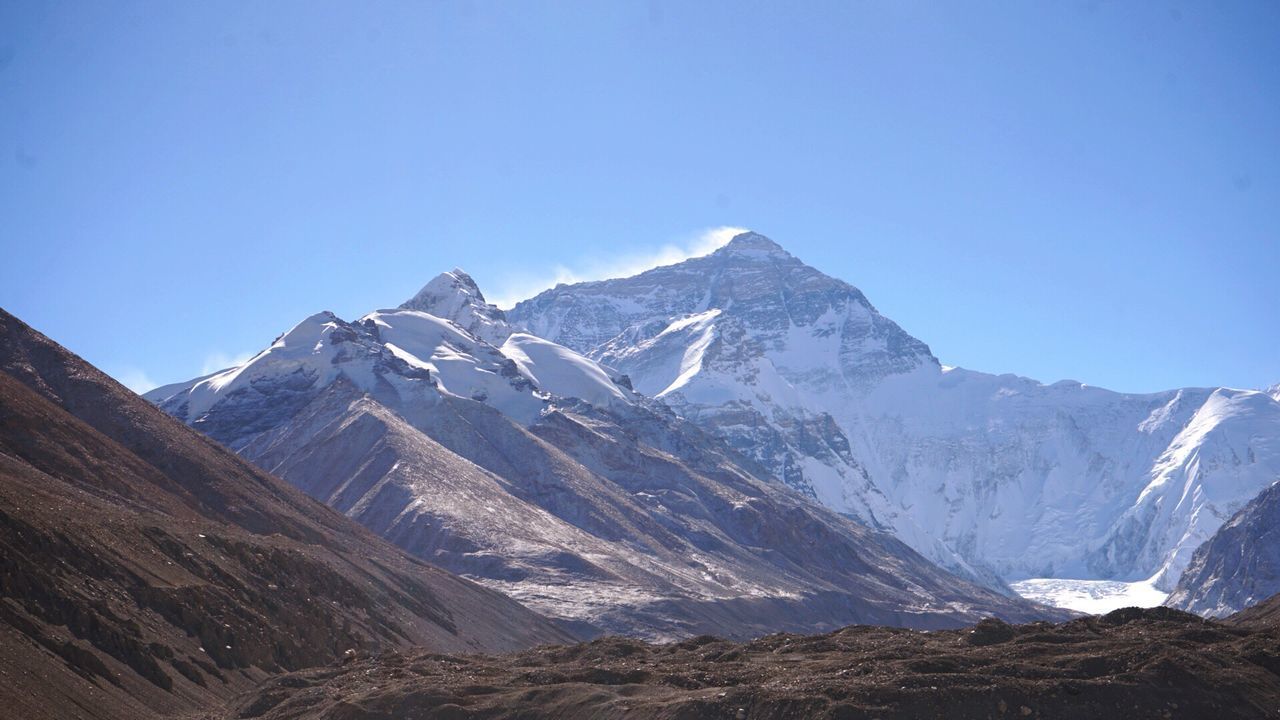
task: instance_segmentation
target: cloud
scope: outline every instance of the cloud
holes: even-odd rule
[[[153,389],[160,385],[152,380],[143,370],[136,368],[127,368],[111,374],[119,382],[134,392],[140,395]]]
[[[216,352],[206,355],[199,376],[205,376],[226,369],[242,365],[253,357],[256,353],[245,352],[233,355],[221,352]]]
[[[678,263],[690,258],[708,254],[728,243],[736,235],[747,231],[743,228],[723,226],[703,231],[684,241],[668,243],[648,251],[586,261],[575,267],[556,265],[540,273],[508,278],[487,300],[507,310],[518,302],[561,283],[569,283],[631,276],[655,267]]]
[[[134,392],[141,395],[162,385],[154,380],[143,370],[135,367],[128,367],[115,372],[110,373],[116,380]],[[203,361],[199,376],[205,376],[229,368],[238,366],[243,364],[253,357],[254,353],[245,352],[234,355],[219,351],[208,354]]]

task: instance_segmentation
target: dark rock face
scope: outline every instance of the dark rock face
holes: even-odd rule
[[[797,718],[975,718],[1271,718],[1280,704],[1280,634],[1274,621],[1215,623],[1178,611],[1132,609],[1097,618],[1014,626],[987,620],[970,629],[924,633],[873,627],[850,627],[821,636],[772,635],[744,644],[704,636],[665,646],[612,638],[574,646],[546,648],[500,657],[458,657],[395,653],[269,681],[227,717],[384,719],[411,717],[511,719],[617,717],[650,719],[739,718],[746,720],[791,720]]]
[[[1211,617],[1222,617],[1240,611],[1280,592],[1280,485],[1272,485],[1224,524],[1215,535],[1196,550],[1187,569],[1167,601],[1166,605]]]
[[[185,427],[8,314],[0,310],[0,704],[0,715],[35,719],[76,717],[133,718],[175,714],[218,704],[271,673],[330,663],[351,649],[374,650],[417,645],[448,651],[503,650],[567,638],[547,621],[506,598],[406,556],[349,521]]]

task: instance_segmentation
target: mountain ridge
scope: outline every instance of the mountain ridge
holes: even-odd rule
[[[743,637],[776,629],[803,630],[856,622],[882,622],[930,627],[960,624],[990,613],[1025,619],[1059,614],[978,588],[942,572],[896,540],[857,525],[757,476],[763,469],[633,389],[624,377],[561,345],[513,330],[498,347],[466,330],[484,296],[455,272],[438,276],[405,309],[373,312],[354,322],[314,314],[244,366],[147,397],[166,410],[417,554],[493,587],[586,632],[623,632],[661,640],[708,632]],[[432,315],[422,308],[455,315],[457,322]]]

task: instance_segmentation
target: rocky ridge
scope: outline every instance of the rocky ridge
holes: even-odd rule
[[[230,718],[261,717],[267,720],[356,717],[373,720],[420,716],[481,719],[592,718],[787,720],[794,718],[900,718],[943,717],[956,719],[1122,717],[1145,718],[1272,718],[1280,704],[1280,640],[1274,616],[1254,613],[1237,621],[1211,622],[1175,610],[1131,608],[1060,624],[1039,623],[1015,626],[989,619],[967,629],[927,633],[858,625],[820,636],[772,635],[741,644],[705,636],[663,646],[613,638],[573,646],[545,648],[499,657],[464,657],[398,653],[362,658],[343,666],[294,674],[271,682],[226,715]]]

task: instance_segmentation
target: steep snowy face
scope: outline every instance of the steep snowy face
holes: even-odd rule
[[[857,289],[805,265],[763,236],[748,232],[713,254],[624,279],[558,286],[514,307],[510,321],[627,374],[640,392],[660,397],[679,413],[765,465],[781,480],[831,507],[893,531],[916,549],[950,569],[999,587],[999,578],[1055,577],[1145,579],[1156,576],[1163,590],[1170,589],[1194,548],[1280,470],[1280,451],[1265,443],[1280,405],[1267,394],[1192,389],[1147,395],[1127,395],[1067,382],[1046,385],[1017,376],[996,376],[940,366],[927,347],[877,312]]]
[[[1212,538],[1198,548],[1166,604],[1173,607],[1211,617],[1225,617],[1267,599],[1280,592],[1280,484],[1273,484],[1219,528]]]
[[[360,324],[375,328],[383,347],[411,367],[427,371],[442,391],[457,397],[464,397],[487,403],[505,414],[526,424],[536,418],[546,399],[535,392],[536,387],[529,377],[523,374],[517,364],[498,349],[462,330],[454,323],[424,312],[408,310],[374,312],[361,319]],[[357,384],[368,392],[373,388]]]
[[[930,532],[922,540],[937,538],[1007,578],[1054,577],[1135,580],[1153,579],[1159,589],[1169,591],[1185,566],[1191,551],[1280,471],[1280,449],[1271,440],[1280,436],[1280,405],[1258,392],[1190,389],[1145,395],[1126,395],[1066,382],[1047,386],[1026,379],[951,370],[929,384],[910,377],[891,381],[866,398],[861,417],[841,416],[864,427],[872,477],[891,479],[885,484],[897,507]]]
[[[456,268],[452,271],[443,273],[434,278],[412,298],[401,305],[399,309],[421,311],[452,322],[479,339],[496,346],[501,345],[510,334],[511,329],[502,310],[487,302],[475,281],[462,270]]]
[[[851,451],[849,438],[817,396],[867,391],[889,375],[939,367],[927,347],[877,312],[859,290],[812,269],[760,234],[745,232],[712,254],[624,279],[558,287],[513,308],[509,318],[533,333],[575,349],[627,375],[638,392],[662,399],[682,414],[717,432],[734,447],[766,465],[788,484],[830,505],[877,525],[885,501]],[[938,546],[949,567],[961,569],[964,562]]]
[[[1095,562],[1102,568],[1150,567],[1159,563],[1161,575],[1155,579],[1159,587],[1171,589],[1182,575],[1197,548],[1207,541],[1231,515],[1280,477],[1280,402],[1262,392],[1221,389],[1213,390],[1158,457],[1147,475],[1148,481],[1133,504],[1124,511]]]
[[[557,396],[578,398],[606,408],[613,403],[630,404],[634,400],[600,365],[565,347],[525,333],[513,333],[501,347],[502,354],[514,361],[523,374],[531,379],[540,389]]]

